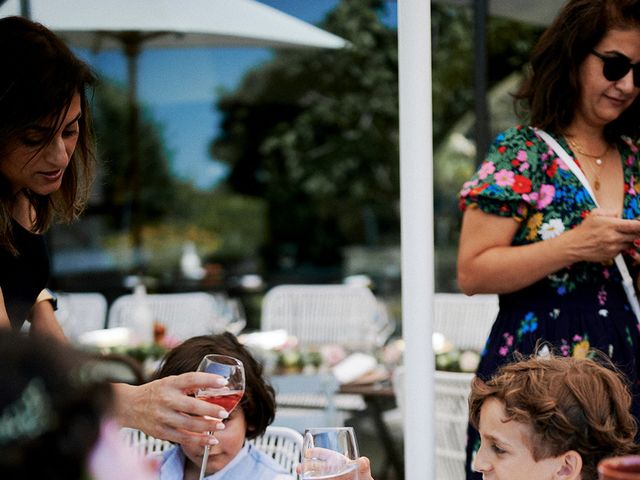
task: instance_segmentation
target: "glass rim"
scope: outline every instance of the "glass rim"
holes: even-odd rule
[[[305,436],[308,433],[319,432],[323,432],[344,431],[348,431],[354,433],[355,433],[354,427],[346,426],[342,426],[344,427],[314,427],[306,428],[304,432]]]
[[[243,362],[239,359],[235,357],[228,355],[211,353],[213,354],[207,354],[203,356],[201,362],[205,360],[206,359],[210,361],[216,361],[214,360],[209,359],[209,357],[219,357],[229,359],[233,361],[238,365],[242,365],[243,367]],[[227,363],[217,362],[221,364],[233,366],[234,365],[233,363],[225,364]]]

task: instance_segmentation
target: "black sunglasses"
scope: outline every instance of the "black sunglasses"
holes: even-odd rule
[[[610,81],[617,81],[626,76],[630,69],[633,69],[633,82],[635,87],[640,87],[640,62],[633,64],[631,63],[630,59],[623,55],[619,54],[605,55],[593,49],[591,53],[603,60],[603,74],[606,79]]]

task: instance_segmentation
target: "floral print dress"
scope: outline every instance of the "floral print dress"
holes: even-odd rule
[[[640,387],[638,378],[640,367],[640,334],[637,321],[631,310],[621,283],[621,277],[615,265],[581,262],[562,269],[528,287],[516,292],[500,295],[500,310],[484,348],[477,375],[485,379],[491,377],[500,366],[514,360],[513,353],[532,354],[544,341],[557,355],[586,357],[592,348],[604,351],[627,376],[634,396],[633,413],[640,419]],[[470,181],[465,183],[460,194],[460,209],[478,208],[487,213],[514,218],[520,225],[512,241],[512,245],[523,245],[550,239],[580,224],[595,206],[584,187],[564,163],[531,128],[518,126],[499,134],[490,148],[487,157]],[[624,197],[623,218],[634,219],[640,216],[640,160],[637,146],[627,139],[621,139],[616,145],[623,161],[624,183]],[[470,460],[479,447],[479,435],[470,426],[467,449],[467,478],[480,479],[482,475],[470,473]],[[627,254],[623,254],[633,278],[637,278],[638,270]],[[562,136],[554,136],[570,156],[574,155]]]

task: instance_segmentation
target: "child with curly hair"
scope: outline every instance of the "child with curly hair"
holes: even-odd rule
[[[542,356],[528,358],[503,366],[494,377],[485,382],[476,377],[473,382],[469,402],[471,423],[480,433],[480,447],[472,463],[473,469],[494,480],[544,480],[548,479],[569,480],[597,480],[597,463],[605,457],[638,454],[639,448],[634,442],[637,426],[630,412],[631,396],[620,375],[603,354],[601,363],[592,359],[579,359],[570,357]]]

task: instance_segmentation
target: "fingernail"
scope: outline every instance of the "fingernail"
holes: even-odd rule
[[[225,428],[225,424],[222,422],[218,422],[216,425],[216,430],[224,430]]]
[[[640,247],[640,239],[636,239],[633,241],[633,245],[637,247]]]
[[[221,410],[219,413],[218,418],[223,419],[225,419],[229,417],[229,415],[227,411]]]
[[[208,440],[208,444],[211,445],[216,445],[220,442],[219,441],[215,436],[210,436]]]
[[[226,386],[228,384],[228,380],[225,378],[218,378],[217,380],[217,384],[220,386]]]

